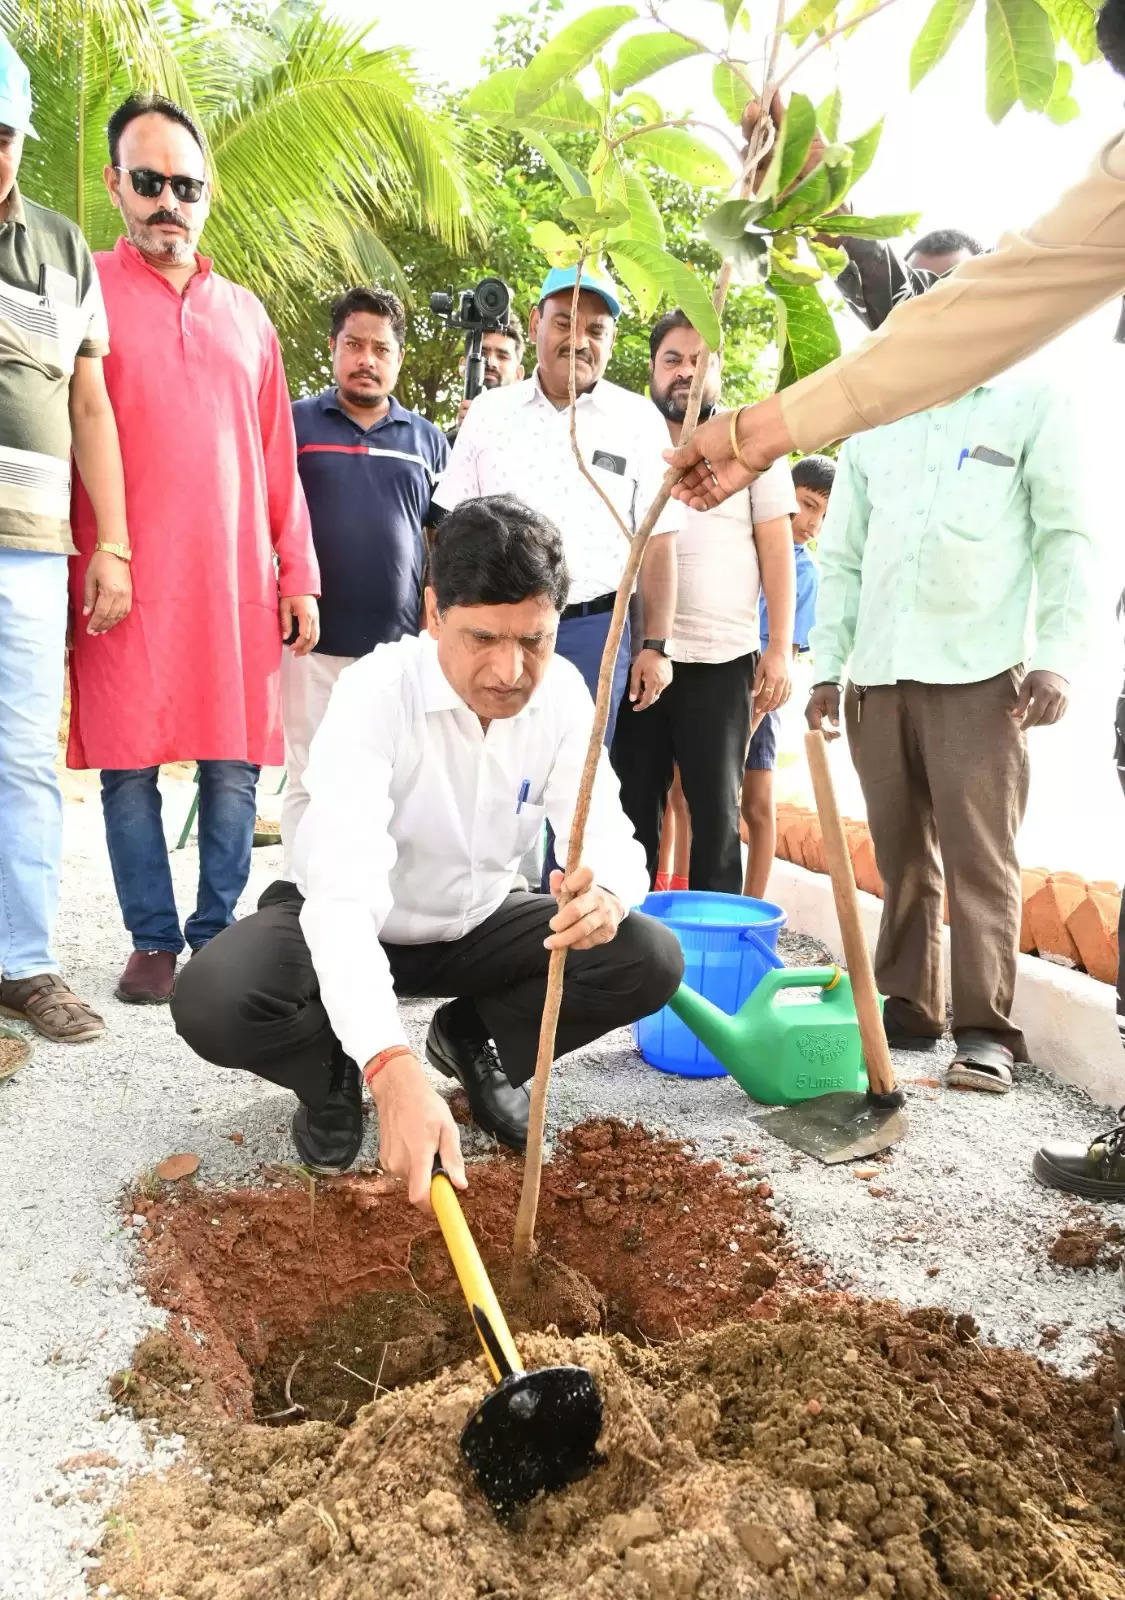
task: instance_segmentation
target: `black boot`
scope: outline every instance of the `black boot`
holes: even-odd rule
[[[432,1020],[425,1047],[426,1057],[443,1075],[457,1079],[465,1090],[474,1122],[509,1148],[522,1152],[526,1146],[530,1099],[528,1085],[513,1087],[503,1070],[497,1053],[470,1001],[459,999],[440,1006]]]
[[[362,1097],[362,1079],[357,1065],[338,1048],[332,1066],[332,1086],[323,1104],[316,1110],[301,1103],[294,1115],[291,1127],[292,1135],[301,1163],[311,1171],[320,1175],[336,1175],[350,1167],[359,1153],[363,1136]]]
[[[1125,1200],[1125,1108],[1121,1109],[1115,1126],[1086,1147],[1078,1142],[1060,1141],[1042,1145],[1033,1158],[1033,1174],[1040,1183],[1092,1200],[1111,1201]]]

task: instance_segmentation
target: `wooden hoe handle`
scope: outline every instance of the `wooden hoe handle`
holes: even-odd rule
[[[856,885],[846,839],[837,804],[824,738],[819,730],[809,730],[804,737],[826,860],[829,869],[845,958],[852,989],[870,1090],[877,1095],[893,1094],[897,1088],[883,1025],[870,955],[861,925]]]

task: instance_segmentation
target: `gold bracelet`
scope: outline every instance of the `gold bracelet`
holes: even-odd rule
[[[753,473],[754,470],[746,460],[742,453],[737,435],[737,426],[742,413],[748,406],[744,405],[731,412],[730,437],[731,452],[733,457],[745,471]]]

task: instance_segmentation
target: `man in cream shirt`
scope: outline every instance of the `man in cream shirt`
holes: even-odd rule
[[[677,605],[668,652],[674,666],[672,680],[656,705],[622,706],[611,756],[622,786],[622,802],[645,849],[650,876],[655,879],[662,822],[674,766],[678,767],[691,822],[690,888],[738,895],[743,884],[739,826],[742,781],[753,720],[778,708],[789,696],[796,568],[789,519],[798,510],[788,466],[781,461],[742,495],[710,513],[689,512],[677,542]],[[650,393],[674,443],[679,440],[694,372],[700,359],[708,359],[703,340],[678,307],[660,318],[650,334]],[[704,381],[701,416],[711,415],[719,397],[719,360],[711,355]],[[761,652],[758,597],[763,590],[774,626],[770,649]]]
[[[569,949],[556,1049],[562,1055],[660,1008],[678,987],[684,965],[676,939],[663,925],[630,910],[648,890],[645,868],[604,753],[596,780],[581,865],[564,882],[571,899],[560,910],[554,897],[509,891],[517,861],[548,818],[565,861],[594,708],[578,672],[555,654],[555,637],[569,586],[560,535],[551,523],[510,496],[466,501],[442,523],[432,556],[426,633],[381,646],[342,673],[313,744],[305,781],[311,799],[294,847],[297,884],[276,883],[262,896],[257,913],[224,931],[182,971],[172,1004],[176,1028],[198,1054],[219,1065],[245,1068],[297,1094],[292,1136],[301,1160],[314,1172],[341,1172],[356,1159],[362,1139],[361,1082],[366,1079],[380,1114],[380,1158],[387,1172],[408,1179],[410,1199],[425,1206],[435,1153],[464,1186],[457,1127],[408,1045],[395,996],[455,996],[434,1015],[424,1053],[439,1071],[464,1085],[475,1122],[513,1148],[522,1149],[551,949]],[[550,887],[557,898],[564,874],[555,872]]]

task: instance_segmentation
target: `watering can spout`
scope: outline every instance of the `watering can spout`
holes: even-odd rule
[[[735,1019],[684,983],[668,1002],[670,1008],[722,1065],[745,1088],[738,1070],[739,1051],[737,1047],[741,1031],[737,1027]]]

